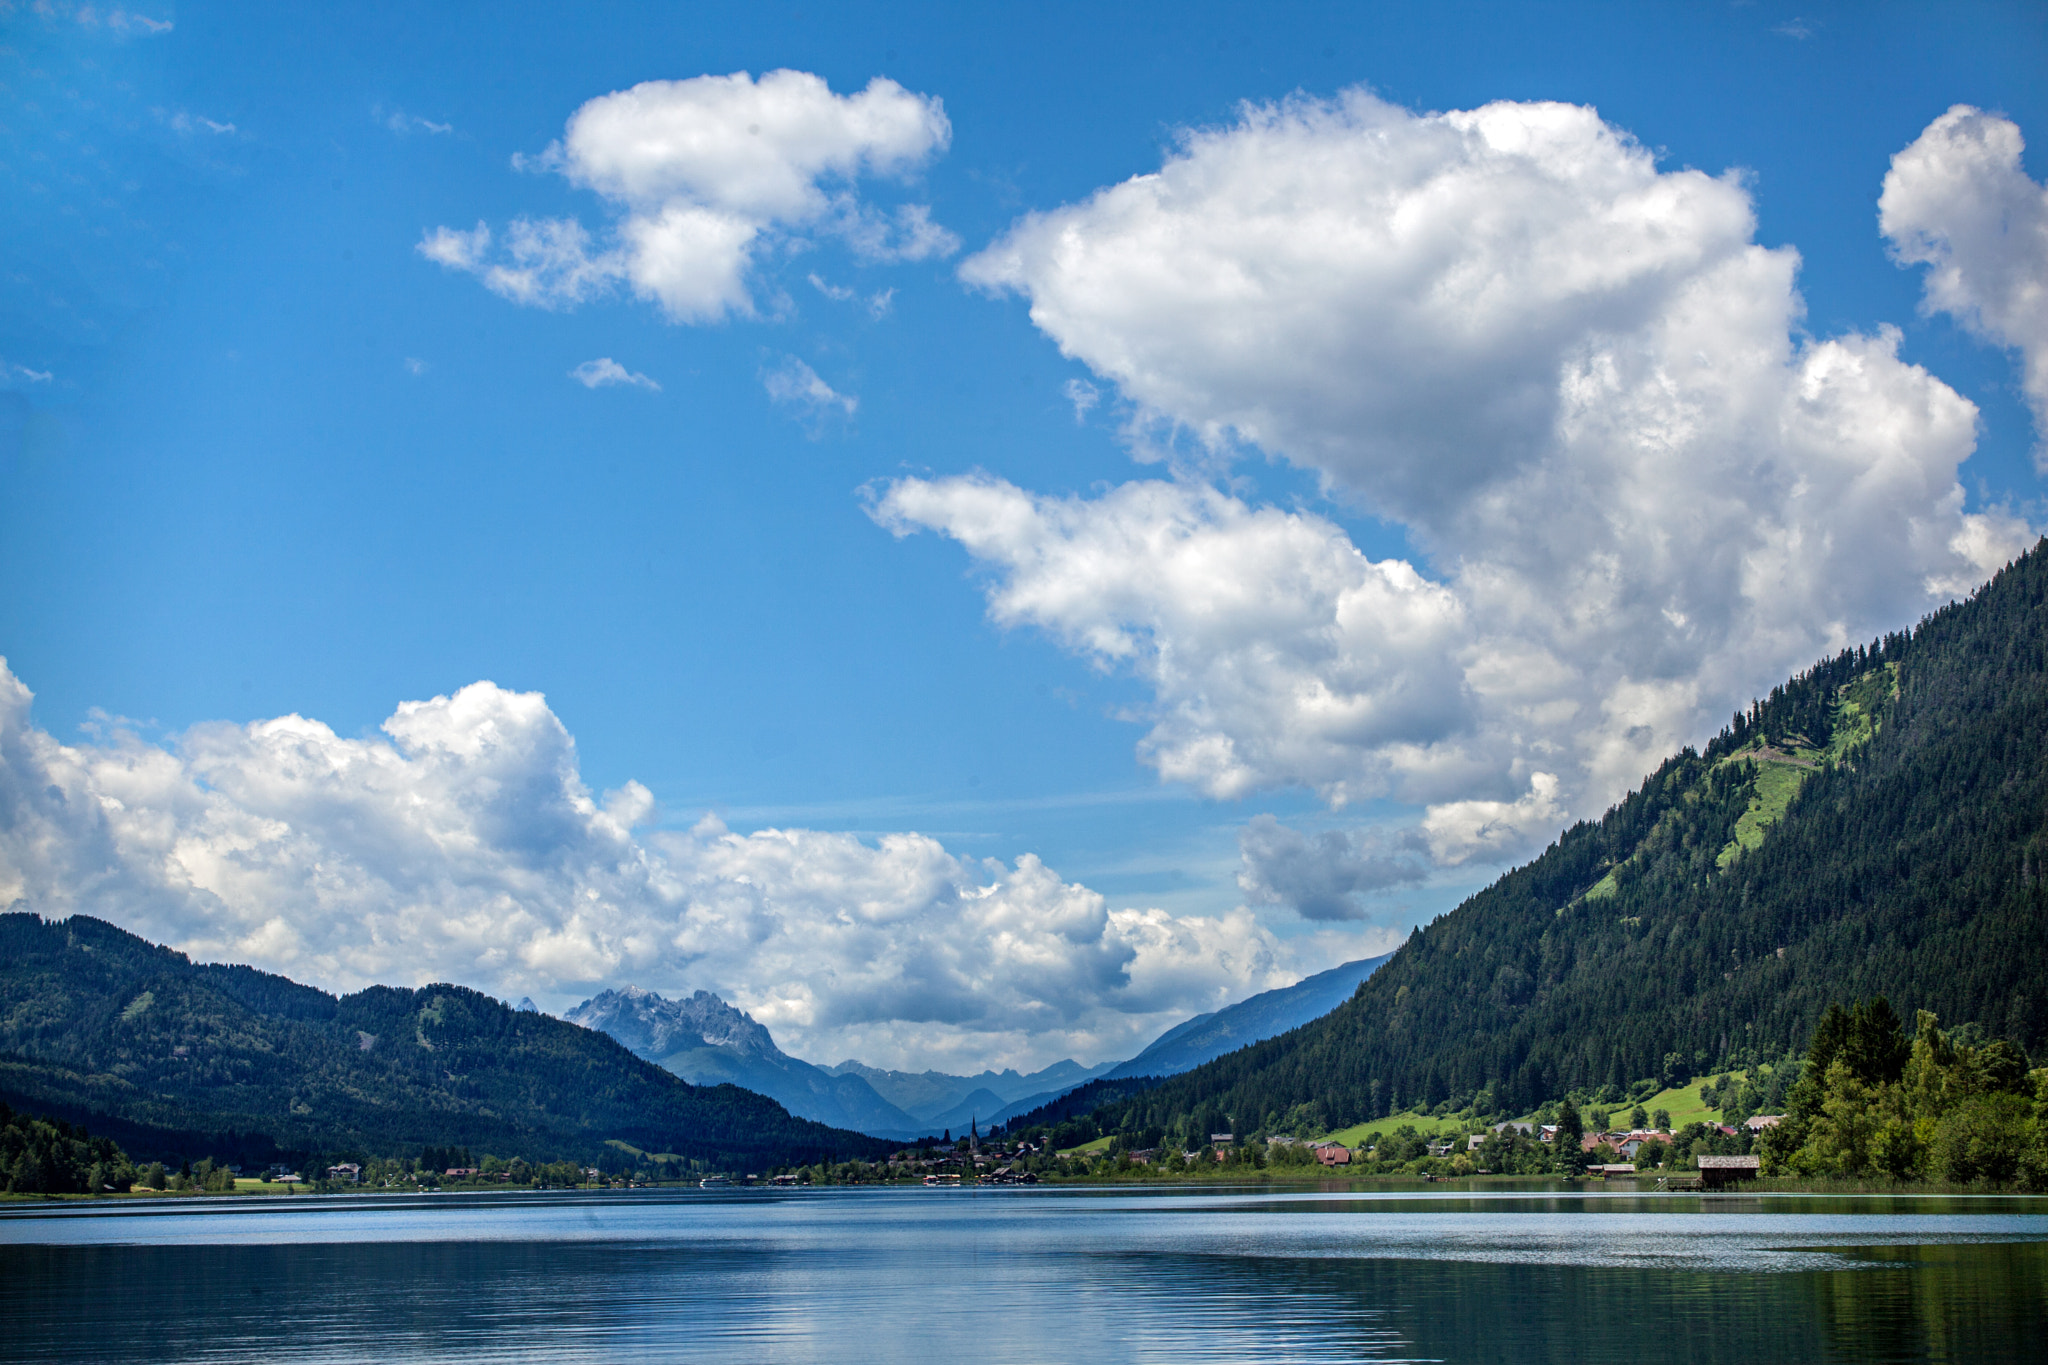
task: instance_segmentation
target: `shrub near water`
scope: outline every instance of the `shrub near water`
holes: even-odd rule
[[[1766,1174],[2020,1185],[2031,1190],[2048,1190],[2048,1069],[2029,1071],[2025,1052],[2008,1040],[1986,1038],[1974,1024],[1944,1033],[1935,1014],[1920,1010],[1911,1043],[1890,1004],[1881,997],[1845,1010],[1833,1004],[1819,1022],[1799,1081],[1791,1088],[1784,1122],[1766,1132],[1760,1144]]]

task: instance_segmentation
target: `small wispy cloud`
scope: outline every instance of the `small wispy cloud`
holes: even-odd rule
[[[154,108],[151,112],[174,131],[184,135],[192,135],[203,131],[216,135],[232,134],[238,131],[234,122],[221,122],[183,110],[169,111]]]
[[[624,257],[617,251],[592,253],[589,233],[576,220],[515,218],[496,257],[492,259],[493,233],[482,221],[471,232],[440,226],[423,235],[415,250],[442,266],[478,276],[490,290],[517,302],[547,308],[569,307],[611,289],[625,273]]]
[[[1088,414],[1100,401],[1100,390],[1090,382],[1079,378],[1071,378],[1064,384],[1062,391],[1064,395],[1073,406],[1077,424],[1084,423]]]
[[[424,235],[416,250],[429,259],[452,269],[475,272],[480,269],[484,254],[490,246],[491,234],[487,225],[480,222],[472,232],[441,226]]]
[[[54,380],[53,372],[36,370],[28,367],[0,360],[0,389],[14,389],[50,383]]]
[[[29,8],[46,19],[68,19],[86,28],[103,27],[117,33],[155,35],[169,32],[174,26],[171,20],[161,20],[120,8],[104,11],[94,4],[68,5],[58,0],[36,0]],[[17,7],[12,4],[0,4],[0,15],[6,15]]]
[[[814,438],[820,435],[828,422],[850,420],[858,408],[858,397],[837,392],[807,364],[796,356],[784,356],[778,364],[763,371],[761,377],[764,388],[773,402],[791,410],[806,427]]]
[[[430,363],[422,359],[414,357],[406,357],[403,362],[404,368],[414,377],[423,376],[431,368]]]
[[[439,122],[408,113],[402,109],[386,109],[380,105],[373,105],[371,111],[373,119],[394,134],[401,136],[408,136],[416,132],[434,135],[453,134],[453,124]]]
[[[117,8],[109,14],[106,21],[108,27],[119,32],[139,31],[154,35],[171,31],[175,24],[169,20],[160,20]],[[90,13],[91,7],[87,6],[81,13]]]
[[[567,373],[569,377],[590,389],[620,385],[636,386],[659,392],[661,387],[656,381],[644,374],[631,371],[608,356],[583,362]]]
[[[808,282],[827,298],[840,302],[858,302],[874,317],[879,319],[890,311],[896,289],[892,287],[864,296],[851,287],[835,285],[823,279],[819,274],[813,272],[808,275]]]
[[[1779,35],[1802,41],[1813,37],[1818,28],[1818,21],[1796,16],[1791,19],[1774,26],[1771,31]]]
[[[842,302],[850,301],[856,297],[856,291],[849,287],[832,285],[815,272],[808,274],[808,282],[822,294],[831,299]]]

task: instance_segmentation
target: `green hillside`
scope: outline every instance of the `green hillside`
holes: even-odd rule
[[[2039,546],[1971,598],[1937,612],[1917,628],[1838,655],[1772,691],[1701,751],[1683,750],[1599,821],[1575,825],[1548,850],[1421,930],[1340,1009],[1296,1031],[1223,1057],[1097,1115],[1104,1124],[1131,1129],[1359,1124],[1412,1107],[1524,1112],[1546,1099],[1755,1068],[1802,1052],[1813,1024],[1832,1001],[1886,995],[1902,1009],[1972,1021],[2037,1053],[2048,1046],[2048,657],[2048,557]]]
[[[411,1155],[424,1146],[458,1146],[539,1160],[600,1158],[611,1139],[720,1169],[749,1169],[875,1153],[881,1143],[791,1116],[771,1100],[731,1086],[692,1087],[601,1034],[446,984],[411,990],[377,986],[341,998],[248,967],[193,964],[182,955],[85,916],[55,923],[17,912],[0,916],[0,1101],[70,1119],[120,1142],[138,1158],[206,1155],[262,1161],[274,1150]]]

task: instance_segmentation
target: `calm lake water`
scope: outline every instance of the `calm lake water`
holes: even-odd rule
[[[916,1188],[203,1201],[0,1208],[0,1360],[353,1361],[1385,1361],[1532,1362],[1987,1361],[2048,1359],[2048,1201],[1573,1193],[1138,1191]]]

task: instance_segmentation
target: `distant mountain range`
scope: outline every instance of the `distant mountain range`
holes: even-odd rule
[[[379,986],[341,997],[248,967],[202,964],[86,915],[49,922],[32,913],[0,913],[0,1099],[19,1109],[62,1117],[118,1141],[139,1159],[214,1158],[260,1164],[286,1153],[414,1154],[423,1146],[454,1146],[535,1160],[607,1158],[618,1143],[732,1172],[878,1153],[872,1138],[791,1116],[768,1098],[736,1087],[693,1087],[604,1036],[533,1011],[518,1011],[471,989],[441,983],[414,990]]]
[[[1012,1069],[963,1076],[934,1071],[914,1073],[872,1067],[852,1059],[824,1068],[783,1053],[760,1023],[707,991],[674,1001],[635,986],[605,992],[566,1012],[564,1019],[607,1034],[644,1059],[656,1063],[695,1085],[730,1083],[771,1098],[797,1116],[883,1138],[905,1140],[978,1126],[984,1129],[1040,1107],[1097,1077],[1174,1075],[1249,1044],[1287,1032],[1338,1007],[1387,957],[1352,962],[1175,1026],[1131,1060],[1089,1068],[1067,1059],[1027,1075]]]
[[[1058,1093],[1097,1074],[1068,1060],[1027,1076],[1012,1070],[965,1077],[936,1072],[893,1072],[848,1061],[827,1069],[781,1052],[764,1026],[708,991],[673,1000],[630,985],[595,996],[564,1014],[567,1021],[606,1033],[643,1058],[664,1067],[695,1085],[733,1084],[776,1100],[793,1114],[872,1135],[905,1141],[977,1123],[985,1128],[1020,1099]]]
[[[760,1023],[705,991],[675,1002],[638,989],[605,992],[559,1020],[458,986],[374,987],[342,997],[247,967],[203,964],[86,915],[51,922],[31,913],[0,913],[0,1102],[84,1124],[144,1159],[214,1158],[253,1164],[304,1153],[408,1154],[422,1146],[458,1146],[533,1159],[599,1159],[618,1143],[730,1171],[877,1154],[877,1138],[898,1140],[1004,1122],[1112,1069],[1064,1061],[1028,1075],[1011,1070],[968,1076],[887,1071],[850,1061],[825,1069],[783,1054]],[[1288,1028],[1325,1007],[1338,978],[1372,969],[1362,962],[1189,1022],[1144,1053],[1161,1073]]]

